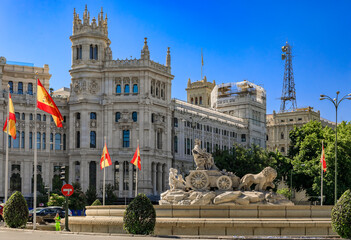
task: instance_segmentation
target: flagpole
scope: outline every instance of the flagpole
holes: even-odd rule
[[[36,213],[37,195],[37,146],[36,137],[37,127],[36,123],[37,117],[37,108],[36,103],[37,105],[38,84],[38,80],[36,78],[36,92],[34,102],[35,113],[34,116],[34,188],[33,193],[34,197],[33,206],[33,230],[37,229],[36,228]],[[36,75],[38,79],[38,72],[36,72]]]
[[[319,161],[321,162],[321,206],[323,206],[323,164],[324,158],[323,161]],[[322,157],[320,158],[323,158],[324,150],[323,139],[322,141]]]
[[[103,205],[105,205],[105,178],[106,178],[105,174],[106,164],[105,165],[106,154],[104,150],[103,150],[104,159],[103,162],[104,169],[103,180]],[[104,148],[105,150],[106,144],[106,136],[104,136],[104,140],[105,144],[104,143]]]
[[[8,103],[7,120],[7,133],[6,150],[6,155],[5,172],[5,196],[4,203],[6,203],[8,196],[8,153],[9,133],[9,121],[10,101],[10,93],[9,84],[8,87]]]
[[[136,184],[135,193],[135,197],[137,197],[138,193],[138,168],[136,165]],[[139,144],[139,138],[137,141],[137,146],[139,151],[140,151]],[[137,161],[138,163],[138,158]]]
[[[200,80],[204,79],[203,78],[203,52],[201,47],[201,56],[202,60],[201,65],[201,79]]]

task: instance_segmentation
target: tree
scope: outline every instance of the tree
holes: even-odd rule
[[[89,186],[89,187],[86,192],[85,194],[86,196],[88,206],[89,205],[91,205],[97,198],[96,188],[92,186]]]
[[[47,205],[50,206],[63,206],[65,202],[65,197],[63,196],[61,196],[57,194],[53,193],[52,195],[51,193],[50,199]]]
[[[328,127],[323,128],[320,122],[312,121],[299,128],[295,128],[290,133],[290,146],[288,154],[292,161],[291,161],[293,169],[293,186],[297,189],[306,189],[309,196],[320,196],[321,190],[320,186],[321,176],[321,165],[320,161],[322,146],[322,140],[324,141],[325,155],[327,166],[327,170],[324,174],[324,188],[323,192],[326,197],[326,204],[333,204],[334,200],[335,154],[335,130]],[[349,177],[349,172],[351,172],[351,123],[342,122],[342,123],[338,125],[338,195],[345,191],[351,184],[351,180]]]
[[[28,215],[29,213],[27,204],[21,192],[17,191],[13,193],[6,203],[4,209],[3,213],[4,215],[4,219],[6,223],[9,227],[14,228],[25,227],[28,219]]]
[[[116,203],[117,201],[117,197],[114,193],[114,187],[113,185],[109,183],[110,184],[106,184],[105,188],[106,196],[106,200],[105,198],[106,204],[107,205],[111,205]]]
[[[347,190],[340,198],[334,207],[333,206],[331,217],[333,230],[339,234],[342,238],[350,239],[351,237],[351,194],[350,190]]]
[[[70,209],[79,210],[83,210],[86,205],[86,197],[83,191],[82,190],[79,182],[77,182],[72,184],[74,191],[74,193],[68,198],[69,206]]]

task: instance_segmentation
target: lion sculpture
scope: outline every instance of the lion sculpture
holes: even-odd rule
[[[277,171],[274,169],[270,167],[265,167],[260,173],[256,174],[247,174],[242,177],[240,181],[240,184],[238,188],[240,191],[243,187],[245,191],[250,191],[251,189],[252,184],[256,184],[255,189],[257,191],[265,191],[267,187],[275,188],[274,187],[276,186],[273,184],[273,180],[277,177]]]

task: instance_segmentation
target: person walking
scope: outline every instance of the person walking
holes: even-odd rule
[[[60,221],[61,219],[58,212],[57,211],[55,218],[55,223],[56,231],[61,231]]]

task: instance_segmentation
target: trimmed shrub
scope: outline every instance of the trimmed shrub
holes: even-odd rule
[[[50,199],[47,205],[50,206],[64,206],[65,201],[65,197],[63,196],[61,196],[57,194],[53,193],[52,195],[51,193]]]
[[[102,205],[99,199],[96,199],[92,204],[91,206],[97,206]]]
[[[4,213],[4,219],[6,223],[9,227],[14,228],[25,227],[27,222],[29,213],[27,204],[21,192],[16,191],[8,200],[5,205],[3,215]]]
[[[123,218],[124,223],[123,227],[126,232],[132,234],[142,234],[144,235],[153,234],[156,220],[156,213],[154,208],[150,200],[143,194],[139,194],[128,206],[124,214],[124,220]]]
[[[344,193],[339,199],[334,207],[333,207],[331,216],[332,220],[332,227],[335,232],[339,234],[342,238],[351,239],[351,191],[347,189]]]

